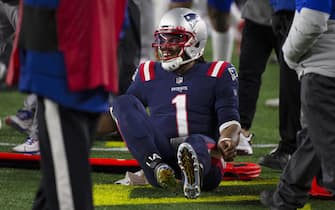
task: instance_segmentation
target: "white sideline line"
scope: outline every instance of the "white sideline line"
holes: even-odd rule
[[[97,148],[93,147],[92,150],[93,151],[128,151],[128,149],[124,147],[112,148]],[[0,142],[0,146],[16,146],[17,144],[10,143]]]
[[[92,151],[127,151],[129,150],[125,147],[106,148],[100,148],[94,147],[93,146]],[[257,148],[270,148],[274,147],[273,148],[277,146],[277,144],[253,144],[252,147]],[[17,144],[10,143],[0,142],[0,146],[16,146]]]
[[[252,144],[252,147],[259,148],[267,148],[276,147],[279,145],[277,144]]]

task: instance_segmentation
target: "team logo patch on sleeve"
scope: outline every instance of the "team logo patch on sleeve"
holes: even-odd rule
[[[234,81],[238,78],[238,74],[235,68],[236,67],[231,66],[233,67],[229,67],[228,70],[230,74],[233,81]]]
[[[141,80],[141,81],[145,82],[143,81],[149,81],[154,79],[155,77],[154,66],[155,62],[151,61],[147,61],[144,63],[140,64],[139,71],[140,76]]]

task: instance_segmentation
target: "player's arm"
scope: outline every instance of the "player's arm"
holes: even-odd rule
[[[216,88],[216,98],[215,107],[217,115],[219,126],[219,130],[220,136],[218,140],[217,146],[223,156],[224,160],[228,161],[232,161],[236,154],[236,147],[239,142],[239,136],[241,128],[239,121],[238,102],[238,78],[236,70],[232,64],[228,64],[223,72],[222,77],[218,78]]]
[[[235,121],[230,121],[224,124],[223,123],[224,128],[219,130],[221,130],[219,139],[217,145],[225,161],[231,161],[235,158],[236,154],[236,148],[239,142],[239,136],[241,129],[239,122]]]

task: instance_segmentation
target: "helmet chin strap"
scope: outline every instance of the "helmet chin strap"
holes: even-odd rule
[[[163,61],[162,64],[163,69],[165,69],[165,70],[170,72],[174,71],[180,67],[182,65],[186,63],[190,62],[199,58],[199,56],[195,57],[196,58],[191,58],[187,60],[183,61],[182,56],[181,58],[180,56],[166,61]]]

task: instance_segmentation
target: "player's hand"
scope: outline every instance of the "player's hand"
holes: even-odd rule
[[[224,160],[228,162],[233,161],[236,156],[237,152],[236,151],[236,144],[234,142],[229,140],[225,140],[218,143],[218,147],[222,155]]]

